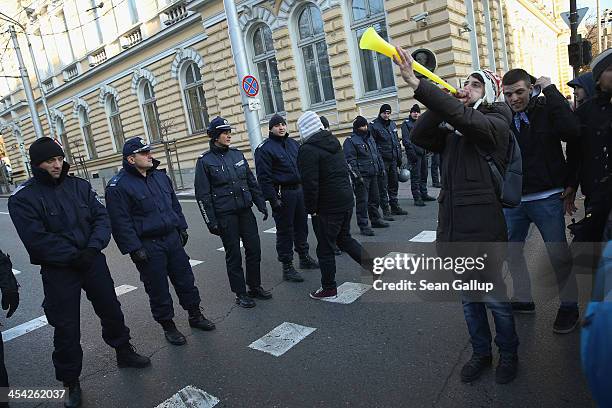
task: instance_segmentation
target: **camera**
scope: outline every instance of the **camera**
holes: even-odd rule
[[[422,12],[411,17],[411,20],[417,22],[422,22],[426,24],[427,22],[428,14],[429,16],[428,12]]]

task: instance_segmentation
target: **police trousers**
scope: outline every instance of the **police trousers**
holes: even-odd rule
[[[272,214],[276,224],[276,248],[278,256],[278,260],[283,263],[293,261],[293,250],[302,256],[308,255],[309,247],[307,240],[308,232],[307,214],[305,208],[303,191],[301,187],[294,189],[283,189],[281,186],[281,198],[282,206]]]
[[[428,171],[428,164],[427,155],[416,155],[416,161],[409,161],[410,169],[410,178],[412,195],[414,200],[422,199],[428,195],[427,187]]]
[[[373,221],[379,220],[381,217],[378,208],[380,202],[378,186],[379,181],[377,176],[367,176],[363,178],[363,183],[353,178],[353,188],[356,204],[356,214],[358,226],[363,229],[368,226],[368,220]]]

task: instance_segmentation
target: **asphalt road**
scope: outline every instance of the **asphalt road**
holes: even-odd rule
[[[186,199],[182,203],[189,226],[190,239],[186,249],[191,258],[202,262],[193,268],[205,312],[217,325],[217,330],[208,333],[192,331],[175,297],[176,324],[188,337],[188,344],[182,347],[171,346],[165,341],[161,328],[152,320],[147,297],[135,268],[127,256],[121,256],[113,241],[105,251],[116,287],[128,284],[137,288],[119,297],[135,345],[140,352],[152,357],[152,366],[142,370],[116,368],[114,351],[102,341],[99,321],[85,295],[82,300],[81,321],[84,362],[81,380],[85,407],[156,407],[189,384],[219,399],[218,407],[539,407],[594,407],[580,369],[578,331],[562,336],[553,334],[552,325],[558,304],[556,300],[536,298],[537,314],[516,316],[520,342],[520,374],[512,384],[500,386],[494,383],[494,369],[472,384],[460,383],[459,371],[471,352],[460,302],[405,302],[370,289],[350,305],[315,301],[308,297],[308,292],[319,288],[319,271],[303,271],[306,281],[302,283],[283,283],[275,249],[275,235],[264,231],[275,226],[271,216],[265,223],[257,213],[262,245],[262,286],[273,290],[274,299],[257,302],[255,309],[241,309],[234,305],[226,274],[221,241],[206,230],[195,202]],[[53,330],[47,325],[8,341],[5,345],[5,357],[12,387],[58,388],[51,359]],[[21,305],[13,317],[2,321],[4,331],[42,316],[43,290],[37,266],[32,266],[7,213],[7,200],[0,197],[0,248],[11,255],[21,289]],[[374,237],[354,236],[362,242],[403,243],[425,230],[435,230],[437,205],[433,203],[423,208],[413,207],[412,200],[404,199],[400,203],[410,212]],[[248,346],[285,321],[316,329],[278,358]],[[345,254],[338,258],[337,282],[366,282],[357,265]],[[534,266],[547,261],[544,247],[537,231],[532,231],[526,248],[528,260]],[[587,278],[580,277],[582,310],[590,289]],[[14,406],[62,406],[56,402],[23,402]],[[312,232],[309,236],[313,256],[316,243]],[[209,406],[178,403],[168,407]]]

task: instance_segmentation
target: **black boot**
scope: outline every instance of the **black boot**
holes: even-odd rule
[[[436,201],[438,200],[434,197],[427,195],[426,194],[423,198],[423,201]]]
[[[405,215],[409,214],[398,205],[399,204],[393,204],[395,205],[391,205],[391,213],[395,215]]]
[[[247,293],[249,297],[266,300],[272,298],[272,294],[271,292],[264,289],[260,286],[256,287],[251,287]]]
[[[360,231],[361,235],[368,236],[375,236],[375,235],[374,231],[370,228],[368,227],[363,227],[365,228],[361,228]]]
[[[199,306],[193,308],[188,311],[189,315],[189,324],[191,327],[199,329],[205,331],[210,331],[215,329],[215,324],[210,321],[203,315],[201,310]]]
[[[388,208],[383,208],[383,216],[382,218],[386,221],[394,221],[396,220],[392,217],[391,212]]]
[[[389,226],[389,224],[379,219],[378,219],[371,221],[371,227],[374,228],[388,228]]]
[[[138,368],[142,368],[150,365],[150,360],[148,357],[141,355],[137,353],[135,348],[132,344],[128,342],[120,346],[115,349],[116,353],[117,363],[118,367],[122,368],[129,367]]]
[[[246,293],[241,293],[236,295],[236,299],[235,301],[238,306],[245,308],[252,308],[256,306],[256,304],[254,300],[249,297]]]
[[[292,282],[303,282],[304,280],[302,276],[297,272],[293,266],[292,262],[283,262],[282,266],[283,274],[283,279]]]
[[[498,365],[496,369],[496,382],[499,384],[506,384],[512,381],[516,378],[518,369],[518,358],[517,354],[513,353],[500,353],[500,359]]]
[[[170,343],[174,345],[182,345],[186,344],[186,339],[184,335],[178,330],[172,320],[166,320],[159,322],[163,328],[166,340]]]
[[[491,366],[492,362],[492,355],[485,355],[473,354],[471,358],[463,367],[460,374],[462,382],[471,382],[479,378],[484,371],[487,367]]]
[[[64,397],[64,407],[69,408],[75,408],[81,406],[82,397],[82,393],[79,380],[77,380],[63,383],[65,388],[69,388],[68,389]]]
[[[302,255],[300,255],[300,259],[299,268],[302,269],[319,269],[319,265],[317,261],[312,258],[307,252],[306,254]]]
[[[423,200],[419,198],[420,199],[415,199],[414,201],[414,205],[419,207],[423,207],[426,206],[426,205]]]

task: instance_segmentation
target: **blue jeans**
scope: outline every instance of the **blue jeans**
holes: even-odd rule
[[[490,309],[494,319],[496,332],[495,343],[498,346],[500,353],[505,353],[516,354],[519,342],[516,332],[514,318],[511,304],[507,302],[492,301],[484,302],[471,302],[463,301],[464,314],[471,340],[473,352],[480,355],[490,355],[492,338],[487,315],[486,308]]]
[[[549,258],[555,272],[562,309],[577,308],[577,298],[578,292],[576,278],[572,271],[572,259],[566,238],[563,202],[559,193],[545,199],[523,202],[517,208],[504,208],[504,212],[508,229],[508,262],[509,270],[513,280],[514,300],[526,302],[532,301],[531,281],[523,252],[525,240],[531,223],[535,224],[544,240]]]

